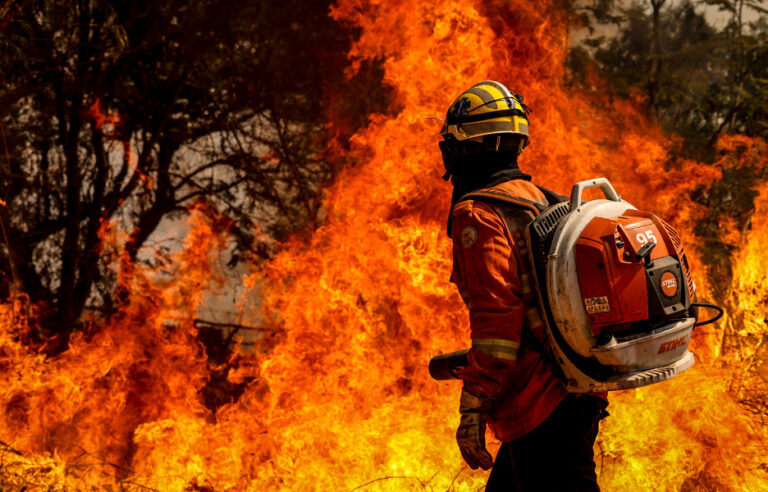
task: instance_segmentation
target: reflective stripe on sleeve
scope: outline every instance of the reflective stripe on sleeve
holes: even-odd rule
[[[531,280],[531,276],[527,273],[523,273],[519,276],[521,285],[521,291],[524,296],[530,294],[532,291]]]
[[[488,338],[483,338],[481,339],[472,339],[472,348],[489,356],[505,360],[514,361],[516,360],[520,343],[504,339]]]
[[[541,317],[537,306],[532,306],[525,310],[524,316],[529,328],[534,329],[538,329],[544,327],[544,323]]]

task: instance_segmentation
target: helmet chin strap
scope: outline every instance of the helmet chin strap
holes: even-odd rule
[[[443,180],[448,181],[452,174],[453,162],[458,154],[458,146],[454,139],[446,139],[440,142],[439,141],[439,146],[446,171],[444,175],[442,176]]]

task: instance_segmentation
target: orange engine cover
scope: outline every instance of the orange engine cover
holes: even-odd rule
[[[632,322],[648,320],[653,313],[649,313],[649,293],[646,263],[635,255],[648,242],[656,243],[649,256],[650,262],[670,256],[678,256],[678,249],[670,236],[669,227],[651,213],[635,210],[628,210],[622,215],[612,219],[597,217],[592,219],[577,240],[575,251],[580,287],[593,335],[622,332],[630,328]],[[680,278],[677,284],[688,287],[686,279]],[[674,282],[667,277],[665,285],[671,286]]]

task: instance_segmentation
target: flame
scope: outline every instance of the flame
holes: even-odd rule
[[[92,122],[95,128],[99,131],[101,136],[108,142],[119,142],[122,147],[122,157],[125,163],[130,164],[135,168],[135,160],[130,140],[124,139],[119,130],[123,122],[122,116],[116,111],[112,110],[105,112],[100,98],[96,98],[88,108],[81,113],[84,119]],[[149,180],[148,176],[140,172],[141,178],[146,187]]]
[[[337,20],[360,27],[361,35],[350,53],[351,72],[365,60],[383,59],[386,83],[393,87],[395,116],[371,115],[369,125],[352,138],[352,155],[360,164],[347,169],[326,193],[327,222],[309,238],[290,239],[268,265],[245,279],[260,302],[258,309],[244,304],[269,332],[256,355],[239,355],[241,365],[229,375],[233,382],[255,377],[239,400],[212,413],[198,397],[208,375],[207,359],[194,337],[193,318],[206,290],[215,286],[212,254],[223,246],[223,227],[212,210],[199,206],[192,211],[185,248],[151,268],[129,266],[120,256],[121,233],[113,228],[104,231],[119,267],[120,285],[130,294],[118,316],[73,340],[71,349],[55,360],[44,360],[21,344],[13,307],[3,306],[0,345],[2,411],[0,480],[13,486],[32,483],[77,489],[119,482],[121,487],[172,490],[476,490],[484,485],[486,473],[465,468],[453,439],[457,417],[458,384],[432,382],[425,371],[429,357],[467,345],[467,315],[449,280],[450,244],[444,232],[450,187],[440,179],[436,118],[468,84],[496,78],[523,95],[535,112],[531,120],[532,144],[521,158],[521,167],[547,187],[566,192],[575,181],[606,175],[629,202],[665,217],[686,239],[697,286],[703,298],[709,294],[705,268],[695,253],[693,227],[705,212],[688,200],[688,193],[719,178],[718,168],[684,160],[667,163],[673,142],[643,115],[642,100],[621,101],[599,86],[587,93],[564,86],[567,22],[553,0],[537,2],[427,2],[340,0],[331,13]],[[697,367],[669,382],[614,395],[596,447],[601,486],[605,490],[765,490],[768,485],[764,448],[767,432],[750,409],[765,399],[764,368],[759,365],[764,327],[766,232],[767,187],[757,202],[753,226],[735,260],[728,319],[696,337]],[[726,156],[747,145],[734,165],[766,165],[766,152],[759,142],[732,137],[720,143]]]
[[[211,278],[210,255],[225,245],[216,233],[217,225],[202,208],[194,208],[189,218],[190,229],[183,252],[158,259],[163,269],[133,268],[120,270],[120,288],[131,294],[124,309],[91,337],[84,333],[76,334],[71,341],[70,349],[54,360],[46,360],[21,343],[13,327],[31,316],[24,310],[6,308],[0,340],[0,352],[4,369],[2,373],[3,431],[1,440],[12,461],[10,473],[3,468],[3,485],[30,485],[24,475],[40,475],[48,485],[66,485],[79,489],[85,485],[77,480],[81,470],[96,470],[118,477],[128,471],[135,451],[134,432],[140,424],[166,417],[205,416],[204,408],[197,395],[206,371],[204,354],[196,341],[193,323],[194,312],[186,307],[198,305],[205,290],[218,279]],[[123,244],[128,236],[106,226],[102,235],[113,245]],[[53,457],[35,455],[53,451]],[[114,264],[129,264],[117,257]],[[117,249],[110,252],[119,257],[122,253]]]

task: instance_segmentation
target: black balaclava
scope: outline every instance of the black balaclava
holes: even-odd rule
[[[447,231],[449,237],[451,236],[452,218],[453,209],[463,196],[474,191],[494,186],[510,180],[517,179],[531,180],[531,176],[519,170],[517,163],[518,151],[512,150],[508,151],[495,151],[473,152],[458,156],[452,166],[452,174],[451,181],[454,186],[448,220]]]

